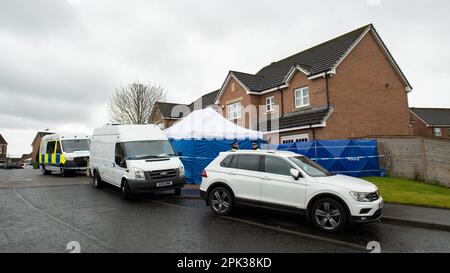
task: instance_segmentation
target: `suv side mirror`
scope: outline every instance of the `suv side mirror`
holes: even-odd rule
[[[291,175],[293,176],[295,180],[297,180],[301,177],[302,177],[300,172],[299,171],[299,170],[292,168],[290,170]]]
[[[182,157],[182,152],[180,150],[178,153],[178,157]]]

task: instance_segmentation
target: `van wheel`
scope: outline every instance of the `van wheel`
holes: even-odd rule
[[[234,203],[234,198],[231,193],[227,188],[223,187],[217,187],[213,189],[209,195],[209,203],[214,213],[220,215],[226,215],[230,213],[233,207]]]
[[[96,172],[94,172],[93,179],[93,184],[95,188],[101,188],[103,187],[104,183],[101,179],[99,174]]]
[[[131,190],[129,184],[127,180],[124,180],[121,185],[121,193],[123,198],[128,201],[132,199],[133,196],[132,195]]]
[[[68,177],[70,173],[69,172],[69,171],[63,168],[59,169],[61,170],[61,176],[64,177]]]
[[[178,196],[181,195],[181,188],[178,188],[174,189],[174,194]]]
[[[41,166],[41,170],[43,175],[51,175],[52,173],[52,171],[47,170],[46,171],[45,166]]]
[[[310,212],[310,217],[313,222],[315,226],[323,231],[330,232],[337,232],[341,230],[346,226],[347,222],[348,216],[347,212],[342,204],[336,200],[331,198],[323,198],[315,202]]]

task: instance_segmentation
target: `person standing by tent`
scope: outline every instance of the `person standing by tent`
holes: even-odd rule
[[[252,145],[252,149],[255,150],[260,150],[260,149],[257,142],[253,142]]]
[[[231,145],[231,149],[232,151],[236,151],[239,150],[239,145],[237,141],[234,141]]]

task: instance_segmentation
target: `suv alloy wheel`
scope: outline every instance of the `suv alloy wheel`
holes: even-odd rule
[[[325,199],[320,199],[314,203],[311,212],[311,218],[315,225],[320,229],[324,231],[331,232],[336,232],[344,228],[347,223],[348,216],[346,211],[342,204],[334,199],[330,198],[323,198]]]
[[[209,195],[209,203],[213,212],[219,215],[226,215],[232,210],[234,203],[233,197],[229,190],[224,187],[217,187],[213,189]]]

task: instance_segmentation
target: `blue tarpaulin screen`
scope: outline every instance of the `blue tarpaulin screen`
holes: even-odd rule
[[[202,172],[209,163],[218,156],[220,152],[231,150],[231,144],[236,140],[196,139],[191,140],[187,139],[180,140],[176,139],[169,139],[176,154],[180,152],[182,153],[181,159],[185,168],[185,172],[187,183],[191,183],[200,184],[202,179]],[[252,149],[252,144],[256,140],[250,140],[237,140],[239,144],[239,149]],[[261,144],[263,140],[259,140],[255,142]]]
[[[342,174],[357,177],[380,176],[381,172],[379,165],[379,158],[376,140],[319,140],[317,141],[292,143],[290,144],[267,144],[261,145],[261,149],[276,150],[287,150],[304,155],[318,163],[331,172],[337,174]],[[191,183],[200,184],[202,171],[220,152],[229,151],[234,140],[209,140],[205,139],[179,140],[171,139],[170,141],[176,154],[182,153],[181,159],[185,168],[187,183]],[[240,149],[251,149],[252,140],[238,140]],[[261,144],[262,140],[256,141]]]
[[[379,157],[376,140],[318,140],[317,141],[290,143],[292,144],[281,144],[277,145],[271,144],[263,145],[262,149],[279,150],[285,150],[304,155],[313,160],[331,172],[337,174],[342,174],[357,177],[380,176],[381,172],[379,165]]]

